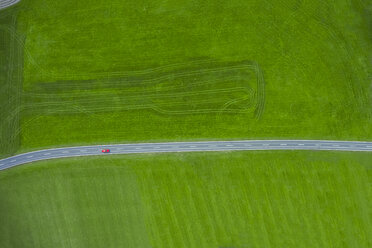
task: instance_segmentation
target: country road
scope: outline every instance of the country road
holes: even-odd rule
[[[3,9],[4,9],[18,3],[19,2],[21,1],[19,0],[0,0],[0,10]]]
[[[214,141],[192,142],[149,143],[120,144],[112,145],[103,145],[85,146],[58,148],[35,151],[17,155],[0,160],[0,170],[8,169],[13,167],[19,165],[42,160],[67,157],[87,156],[96,155],[107,156],[115,154],[150,153],[181,152],[223,151],[254,150],[321,150],[344,151],[361,151],[372,152],[372,142],[350,141],[305,140],[243,140],[241,141]],[[101,149],[110,149],[111,153],[102,153]]]

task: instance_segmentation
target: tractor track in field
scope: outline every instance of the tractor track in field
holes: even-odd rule
[[[119,154],[150,153],[183,152],[232,151],[246,151],[269,150],[312,150],[349,151],[372,152],[372,142],[356,141],[341,141],[319,140],[237,140],[235,141],[211,141],[189,142],[175,142],[153,143],[114,144],[110,145],[100,145],[84,146],[57,148],[41,150],[20,154],[0,160],[0,170],[8,169],[20,165],[38,161],[58,158],[88,156],[97,156],[95,155],[105,156]],[[102,149],[110,149],[110,153],[102,153]]]

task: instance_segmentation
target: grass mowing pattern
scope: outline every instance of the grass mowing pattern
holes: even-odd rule
[[[33,91],[26,91],[24,96],[25,100],[25,114],[35,116],[44,114],[66,114],[81,113],[88,114],[104,112],[151,109],[163,114],[172,115],[222,113],[253,113],[257,118],[262,115],[264,104],[264,81],[262,73],[257,63],[246,61],[233,64],[217,64],[210,61],[199,61],[188,65],[174,65],[143,71],[121,73],[121,78],[107,80],[85,81],[79,82],[75,81],[37,84]]]
[[[5,10],[0,10],[0,157],[16,152],[20,145],[20,118],[21,106],[22,84],[23,62],[23,51],[19,44],[18,40],[22,39],[16,31],[17,23],[16,24],[18,11],[16,7],[12,7]]]
[[[316,152],[276,152],[187,153],[152,155],[133,155],[77,159],[52,160],[14,168],[0,173],[0,247],[12,247],[153,247],[273,247],[277,248],[326,247],[351,247],[366,248],[372,245],[372,221],[370,213],[372,192],[371,187],[371,154],[364,153]]]
[[[304,1],[286,0],[270,3],[261,1],[206,1],[202,2],[173,0],[164,2],[143,1],[139,3],[117,0],[104,1],[84,0],[78,2],[70,0],[53,1],[37,0],[25,0],[20,4],[22,9],[18,22],[18,30],[27,37],[23,46],[25,55],[24,83],[25,103],[21,121],[22,133],[22,151],[44,147],[79,144],[208,139],[285,138],[368,140],[372,138],[371,120],[370,67],[371,43],[366,13],[368,6],[364,1]],[[217,74],[200,73],[194,78],[190,76],[181,80],[178,73],[207,70],[209,65],[205,61],[227,66],[245,61],[256,61],[265,80],[265,96],[265,110],[258,121],[252,118],[255,108],[262,109],[263,105],[253,107],[257,97],[247,86],[257,91],[249,77],[241,81],[234,81],[240,75],[236,70],[231,77],[223,74],[220,82]],[[144,80],[150,80],[151,86],[143,86]],[[166,81],[158,80],[163,74],[168,77]],[[169,68],[160,71],[156,68]]]

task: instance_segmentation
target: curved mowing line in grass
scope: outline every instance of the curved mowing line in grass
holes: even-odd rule
[[[245,97],[241,97],[225,102],[217,108],[202,108],[198,107],[192,110],[172,110],[163,108],[172,104],[137,104],[129,106],[113,106],[109,103],[101,102],[99,107],[90,106],[86,108],[77,104],[90,103],[83,100],[76,99],[65,102],[56,102],[56,98],[50,102],[46,102],[39,104],[22,106],[21,110],[44,106],[53,106],[53,102],[60,107],[69,105],[69,101],[73,106],[65,110],[47,110],[48,114],[58,113],[67,112],[65,113],[98,112],[116,110],[147,109],[151,109],[163,114],[174,114],[178,115],[187,114],[212,113],[247,113],[251,111],[257,119],[261,117],[264,107],[264,81],[262,72],[257,63],[250,61],[245,61],[224,67],[217,68],[209,68],[214,60],[199,60],[191,62],[181,63],[164,66],[142,70],[134,71],[107,73],[101,74],[95,74],[95,76],[104,75],[111,77],[125,77],[123,76],[131,77],[136,76],[141,77],[156,73],[164,73],[164,70],[172,70],[176,71],[186,65],[195,68],[190,71],[176,73],[176,77],[187,77],[204,73],[221,72],[242,69],[252,69],[256,74],[257,84],[254,99],[256,103],[253,109]],[[159,76],[153,78],[143,79],[138,82],[142,85],[152,84],[156,81],[169,79],[175,76],[174,74]],[[26,56],[32,61],[35,61],[25,47],[24,42],[15,31],[9,29],[8,31],[13,34],[15,39],[24,50]],[[227,107],[240,103],[243,104],[246,102],[245,107],[241,108],[228,109]],[[50,98],[51,94],[26,93],[27,96],[36,95],[42,98],[46,96]],[[108,82],[109,87],[114,87],[123,82]],[[95,82],[89,82],[90,88],[95,86]],[[102,88],[106,83],[98,82],[98,83]],[[191,102],[195,106],[201,102]],[[41,68],[38,68],[44,73],[49,74]],[[141,95],[140,97],[143,101],[145,96]],[[202,69],[196,69],[195,67],[202,67]],[[251,88],[247,86],[248,93]],[[178,93],[179,98],[183,95]],[[156,97],[161,97],[158,93]],[[189,93],[184,96],[190,96]],[[206,104],[207,100],[202,102]],[[121,100],[127,100],[127,96],[126,98]],[[162,89],[167,91],[167,88]]]
[[[345,35],[341,32],[339,28],[330,22],[324,19],[319,13],[320,12],[314,11],[315,15],[311,14],[311,15],[306,11],[303,10],[305,5],[312,6],[315,1],[298,1],[298,5],[293,13],[284,23],[281,28],[278,27],[279,32],[283,32],[290,20],[297,16],[306,16],[310,20],[315,20],[315,24],[322,28],[326,33],[325,35],[331,40],[332,40],[332,44],[339,48],[339,49],[347,58],[342,61],[343,67],[346,68],[350,67],[347,61],[355,61],[353,48],[346,40]],[[351,73],[346,70],[343,70],[344,78],[348,80],[346,86],[350,92],[350,95],[354,98],[353,100],[358,104],[362,106],[368,99],[368,95],[366,91],[363,91],[361,83],[363,80],[359,79],[359,73]],[[314,36],[321,38],[322,34],[318,32],[307,32],[306,29],[303,29],[298,31],[305,35]],[[360,0],[356,0],[355,3],[364,7],[362,8],[367,8],[367,5]],[[285,1],[281,1],[281,4],[286,6],[286,9],[290,7]],[[318,54],[321,54],[320,50]],[[357,78],[354,81],[353,78]]]

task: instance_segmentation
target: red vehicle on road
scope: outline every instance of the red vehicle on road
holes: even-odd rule
[[[102,149],[102,153],[110,153],[110,149]]]

